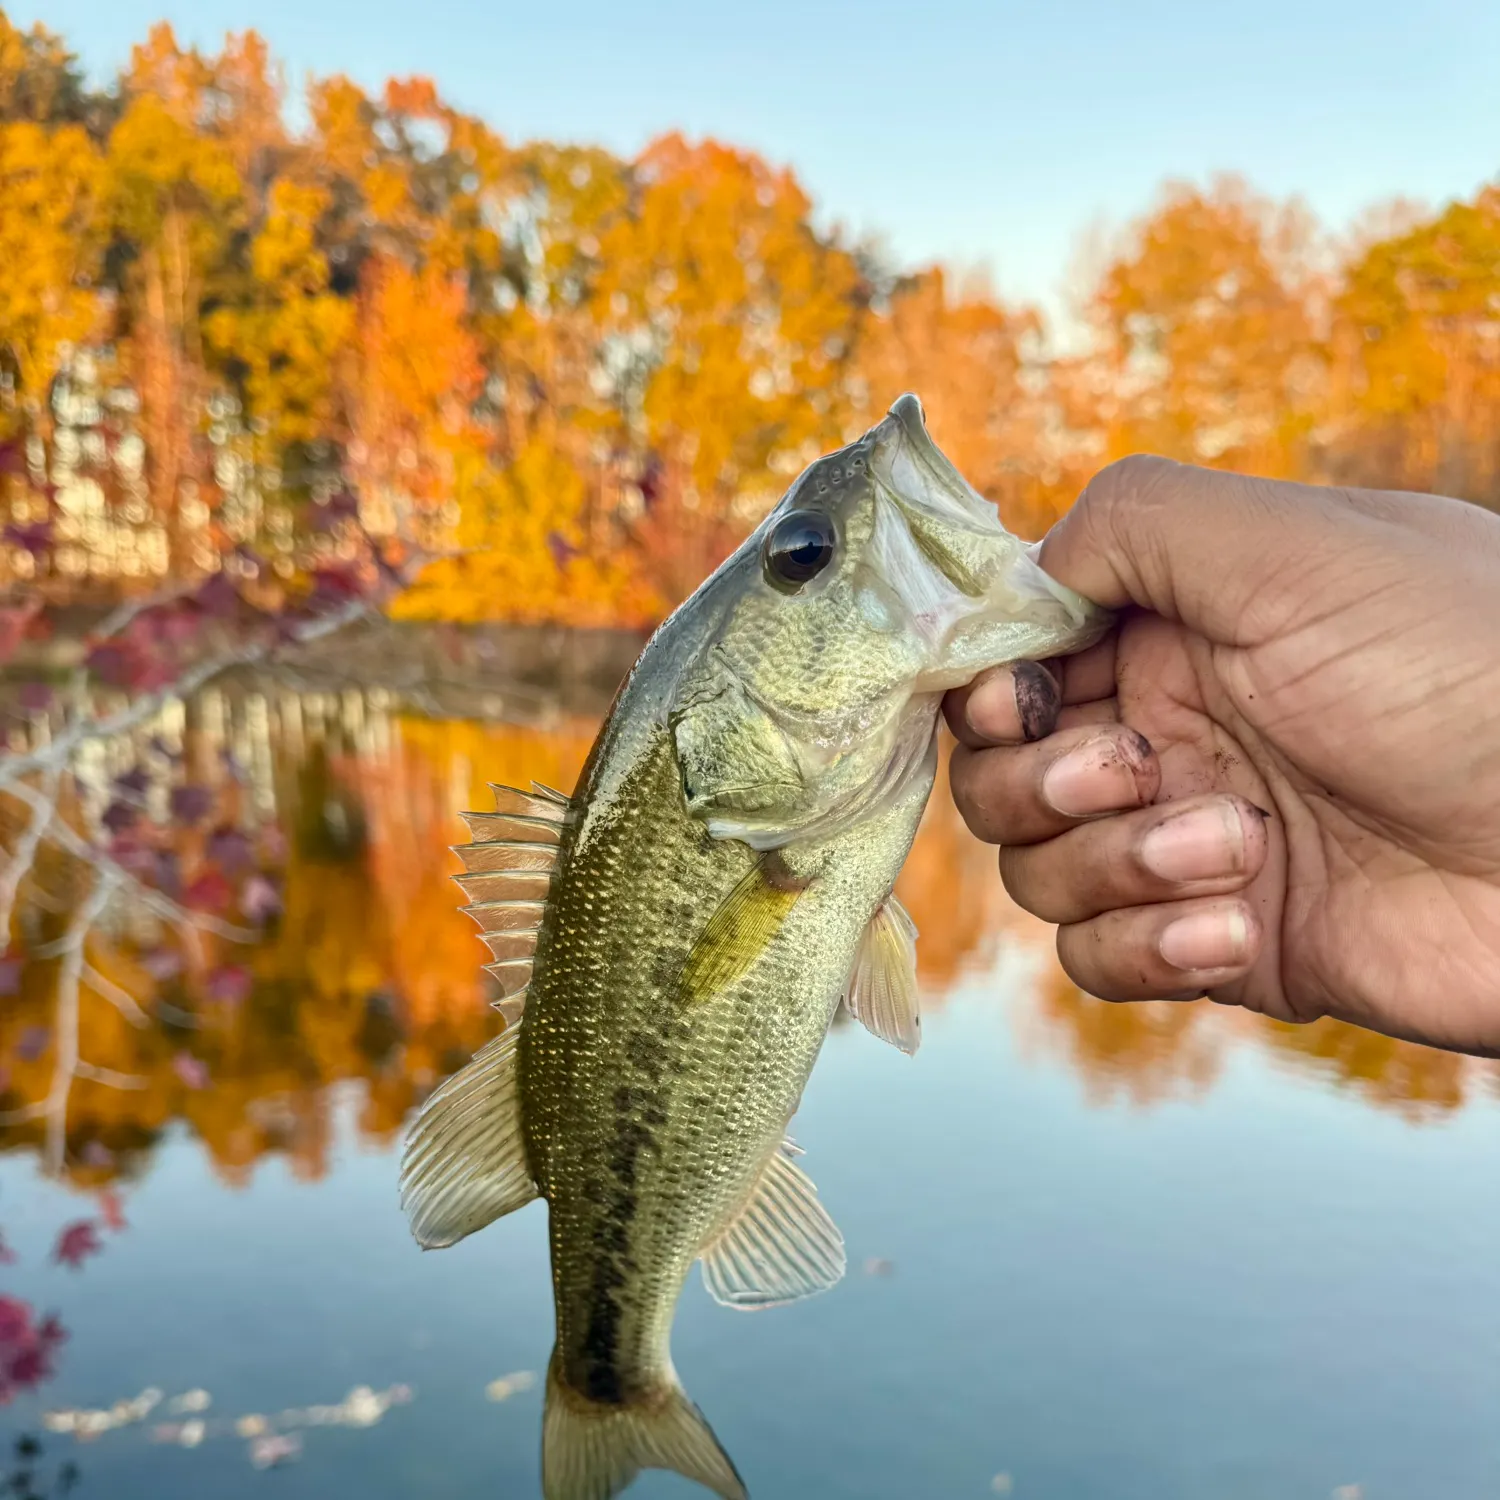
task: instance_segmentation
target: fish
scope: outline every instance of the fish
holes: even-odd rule
[[[669,1345],[676,1305],[695,1262],[713,1299],[740,1311],[790,1304],[834,1286],[846,1271],[846,1248],[787,1131],[840,1004],[875,1035],[909,1054],[920,1044],[914,925],[892,892],[935,780],[941,694],[996,664],[1075,653],[1104,634],[1109,614],[1052,579],[932,441],[919,398],[905,394],[860,438],[811,462],[743,544],[655,631],[619,690],[572,793],[496,786],[494,811],[470,813],[459,881],[490,952],[507,1027],[426,1100],[406,1138],[400,1194],[413,1236],[423,1248],[447,1247],[538,1198],[547,1200],[556,1336],[545,1379],[541,1466],[544,1500],[611,1500],[648,1467],[675,1471],[726,1500],[747,1500],[743,1479],[677,1376]]]

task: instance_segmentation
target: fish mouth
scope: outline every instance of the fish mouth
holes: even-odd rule
[[[879,506],[873,544],[875,564],[906,608],[912,626],[926,643],[934,669],[917,677],[916,690],[950,687],[967,678],[953,675],[952,651],[967,658],[975,630],[990,629],[1007,619],[1038,625],[1045,619],[1057,633],[1059,646],[1069,639],[1074,650],[1103,634],[1110,617],[1096,606],[1052,578],[1037,564],[1035,544],[1026,544],[1006,530],[996,505],[977,492],[933,441],[916,395],[900,396],[877,428],[869,468],[878,490]],[[973,671],[988,663],[974,661]]]
[[[875,429],[872,468],[903,512],[918,512],[991,537],[1006,536],[995,505],[977,492],[935,443],[927,427],[924,410],[918,395],[908,392],[898,398]]]

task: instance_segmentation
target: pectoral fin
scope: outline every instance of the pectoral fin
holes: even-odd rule
[[[808,883],[791,877],[775,853],[762,856],[712,915],[685,961],[680,980],[682,998],[689,1003],[707,998],[742,977],[775,936]]]
[[[703,1277],[709,1293],[721,1304],[746,1311],[795,1302],[834,1286],[844,1275],[846,1260],[843,1237],[817,1198],[814,1185],[792,1159],[798,1148],[789,1140],[771,1156],[744,1207],[702,1253]]]
[[[910,1055],[915,1053],[920,1043],[920,1021],[916,967],[916,926],[894,895],[889,896],[868,923],[858,949],[845,1000],[846,1009],[872,1033]]]

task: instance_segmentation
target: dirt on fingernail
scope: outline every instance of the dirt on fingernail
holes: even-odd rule
[[[1051,733],[1055,727],[1060,704],[1060,696],[1057,684],[1049,672],[1037,662],[1023,661],[1013,666],[1014,692],[1022,736],[1028,742],[1034,742]]]

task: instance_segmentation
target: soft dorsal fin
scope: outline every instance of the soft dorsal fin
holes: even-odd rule
[[[832,1287],[844,1276],[846,1261],[843,1237],[817,1198],[814,1185],[792,1158],[801,1152],[789,1138],[772,1154],[742,1208],[701,1253],[705,1286],[717,1302],[737,1309],[750,1310],[792,1303]]]
[[[407,1140],[400,1173],[401,1202],[415,1237],[424,1249],[445,1248],[533,1199],[538,1194],[525,1153],[517,1075],[518,1030],[510,1027],[440,1086],[424,1104]]]
[[[861,938],[845,998],[846,1009],[876,1036],[913,1055],[920,1045],[920,1020],[916,966],[916,926],[895,896],[890,894],[871,918]]]
[[[521,1015],[530,978],[537,931],[544,913],[564,827],[573,815],[570,801],[560,793],[533,783],[533,792],[491,783],[497,805],[493,813],[462,813],[474,840],[454,849],[464,863],[465,872],[454,877],[470,900],[463,910],[475,920],[494,960],[484,967],[498,980],[502,993],[496,1005],[511,1026]]]

